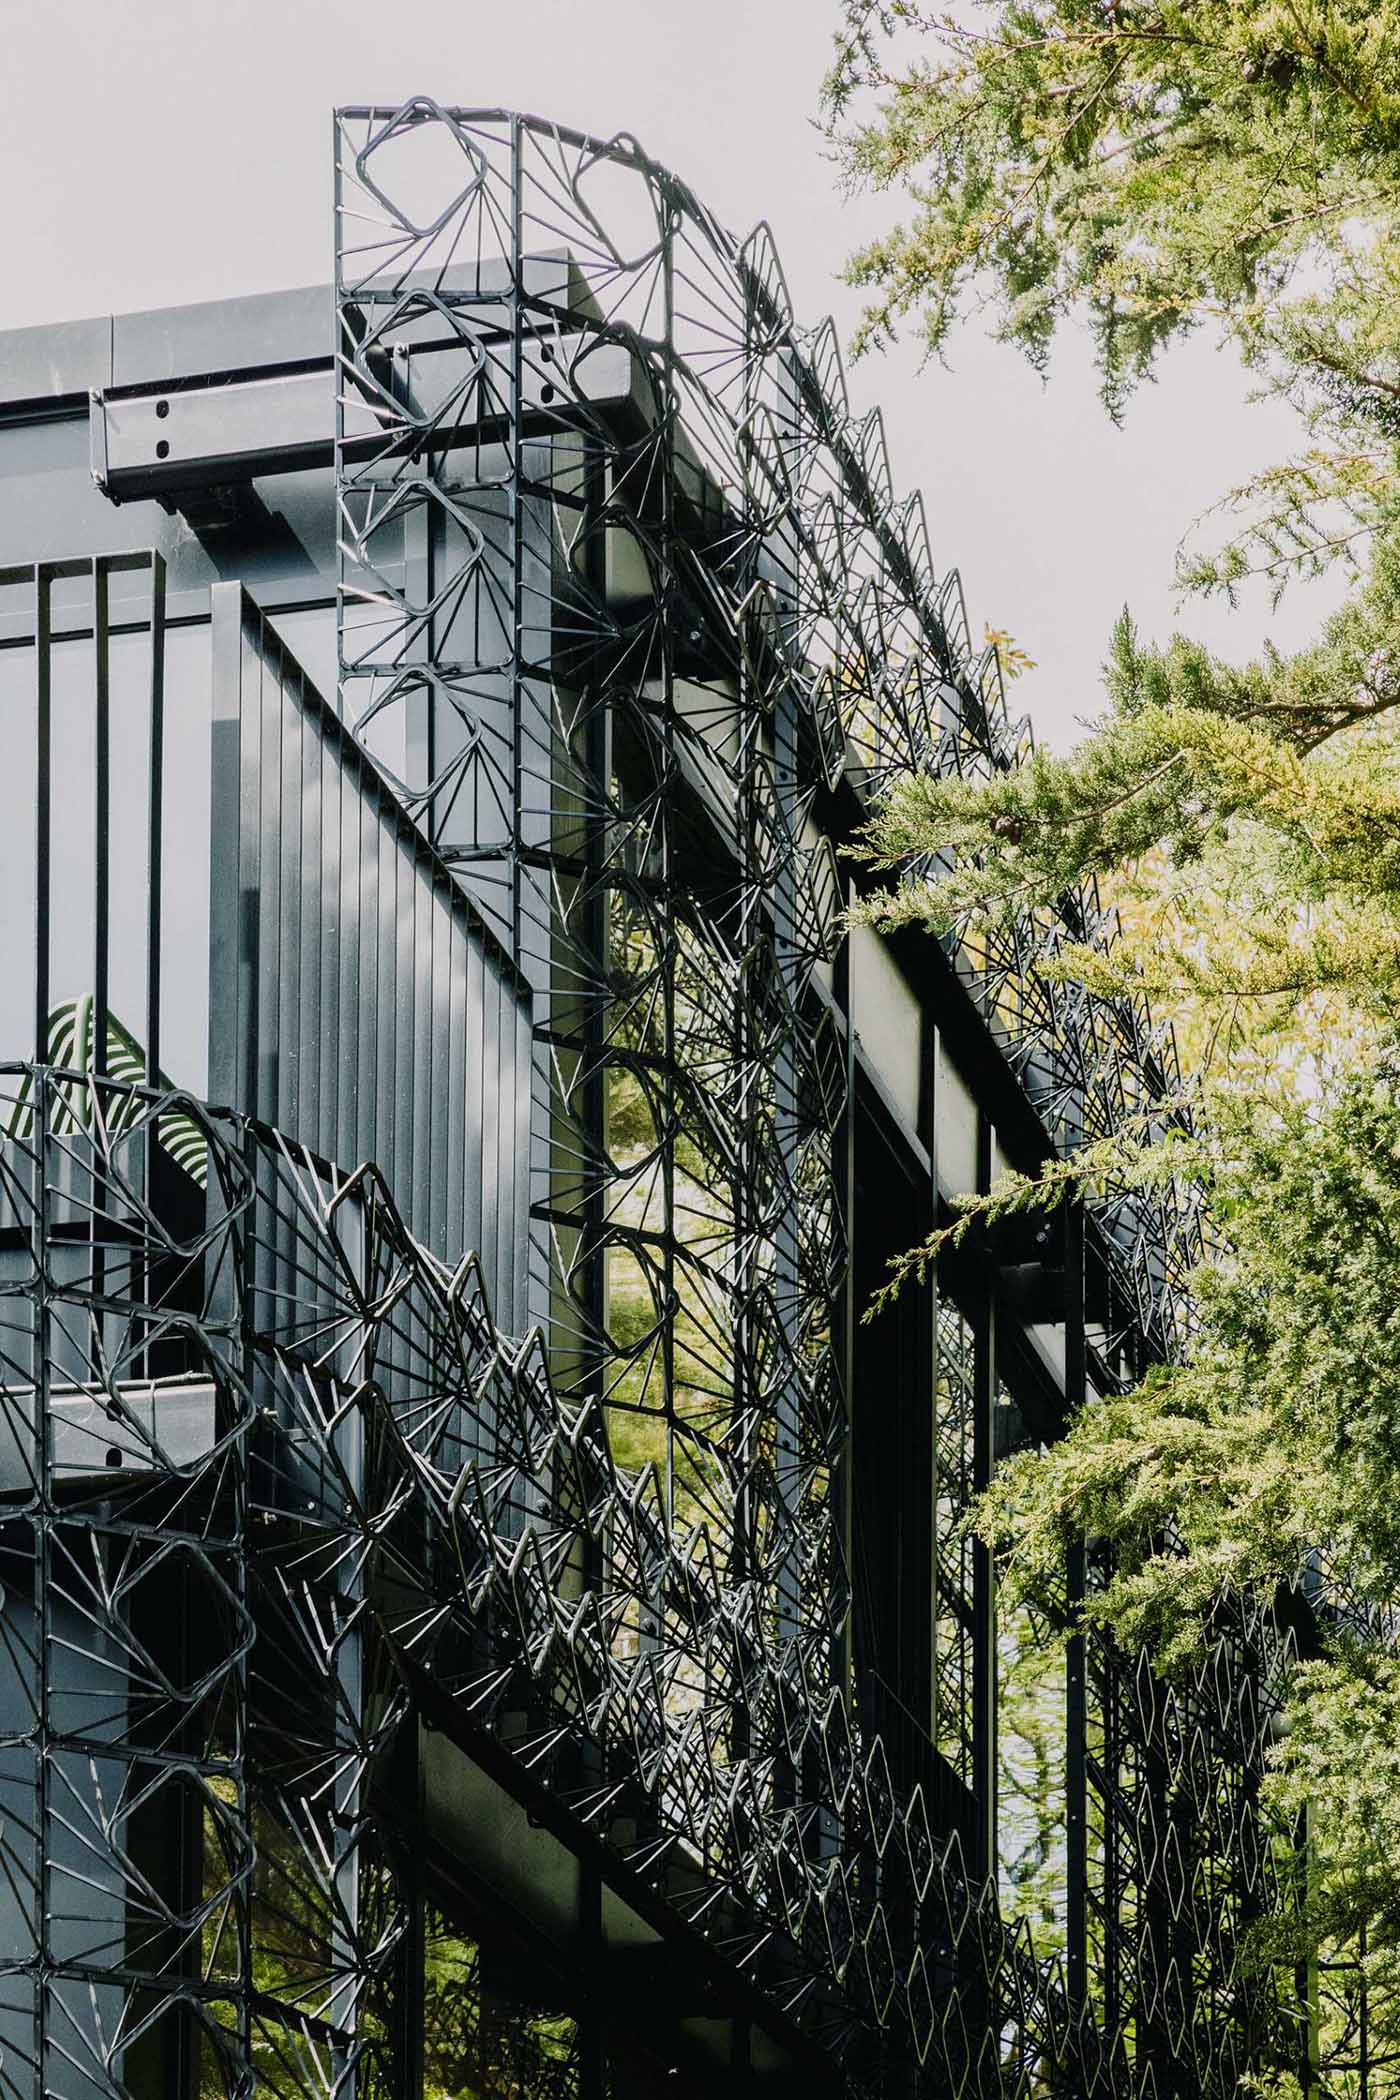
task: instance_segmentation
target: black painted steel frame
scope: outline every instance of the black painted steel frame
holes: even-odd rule
[[[1124,2081],[1163,2094],[1230,2090],[1272,2015],[1237,1965],[1236,1933],[1265,1899],[1269,1870],[1252,1804],[1266,1725],[1242,1644],[1189,1691],[1166,1693],[1099,1644],[1070,1649],[1069,1987],[1018,1932],[966,1924],[992,1910],[991,1887],[921,1916],[914,1955],[888,1947],[882,1864],[852,1879],[864,1816],[852,1813],[840,1766],[811,1759],[808,1737],[842,1708],[847,1590],[838,1499],[848,1422],[837,1334],[848,1219],[839,1198],[847,1020],[819,994],[820,965],[836,948],[839,883],[813,816],[838,791],[867,797],[901,768],[995,768],[1015,747],[991,664],[970,650],[956,577],[937,585],[918,504],[894,499],[878,417],[850,416],[832,329],[799,332],[767,227],[738,243],[629,137],[600,141],[513,113],[449,110],[421,100],[338,114],[336,175],[341,425],[373,408],[383,442],[341,444],[343,704],[370,748],[395,710],[425,755],[406,791],[531,971],[557,1109],[535,1211],[552,1358],[570,1401],[653,1414],[668,1516],[704,1515],[723,1544],[722,1568],[791,1689],[784,1700],[738,1681],[724,1734],[760,1820],[811,1859],[854,1922],[831,1936],[832,1972],[848,1981],[861,1948],[867,2010],[951,2091],[1102,2090]],[[986,946],[952,945],[956,972],[1050,1139],[1070,1147],[1133,1116],[1170,1120],[1175,1063],[1144,1009],[1047,986],[1032,965],[1065,938],[1106,937],[1088,894]],[[1093,1218],[1101,1359],[1126,1369],[1178,1344],[1197,1220],[1170,1199],[1123,1193]],[[974,1550],[964,1606],[964,1739],[985,1833],[968,1868],[989,1878],[994,1856],[996,1618],[992,1570]],[[970,1411],[971,1486],[991,1469],[996,1348],[990,1250],[969,1352],[947,1370],[944,1409]],[[625,347],[633,362],[632,415],[594,411],[586,373],[602,345]],[[646,1143],[630,1158],[609,1148],[606,1104],[620,1082],[647,1092]],[[623,1337],[609,1330],[612,1276],[642,1274],[650,1316]],[[677,1341],[700,1300],[712,1345],[704,1379],[688,1381]],[[1083,1378],[1082,1294],[1067,1306],[1072,1380]],[[878,1741],[858,1753],[869,1785],[884,1764]],[[927,2016],[924,1995],[940,1946],[946,1964]],[[1066,1571],[1066,1599],[1090,1578],[1078,1557]],[[440,361],[432,389],[415,391],[430,350]],[[416,537],[426,561],[391,566]]]

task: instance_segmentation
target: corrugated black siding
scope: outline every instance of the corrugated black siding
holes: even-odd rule
[[[479,1251],[498,1320],[519,1333],[526,1325],[532,1033],[527,989],[517,970],[447,869],[239,585],[212,588],[213,685],[209,1099],[252,1113],[347,1169],[369,1159],[380,1165],[414,1234],[447,1260]]]

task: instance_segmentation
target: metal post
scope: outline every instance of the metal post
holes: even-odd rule
[[[92,562],[95,705],[94,872],[95,876],[91,1070],[99,1082],[108,1069],[108,1039],[110,876],[110,694],[108,565],[98,556]]]
[[[38,564],[35,569],[36,774],[35,783],[36,865],[34,987],[34,1057],[41,1063],[47,1060],[49,1040],[50,985],[51,841],[52,761],[51,753],[52,655],[52,564]]]
[[[158,553],[151,553],[149,711],[148,960],[148,994],[145,1037],[147,1082],[158,1085],[161,1066],[162,918],[164,729],[164,677],[166,576],[164,560]]]

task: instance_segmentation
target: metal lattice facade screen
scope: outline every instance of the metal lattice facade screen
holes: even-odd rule
[[[958,1522],[1004,1452],[1058,1435],[1069,1409],[1179,1345],[1195,1218],[1127,1192],[1024,1241],[979,1241],[875,1323],[858,1317],[889,1256],[926,1233],[948,1198],[1172,1101],[1171,1051],[1139,1006],[1084,1001],[1033,972],[1060,940],[1107,937],[1090,895],[983,948],[845,934],[842,841],[900,770],[998,768],[1015,747],[990,664],[970,651],[956,578],[937,583],[918,505],[894,500],[878,420],[851,418],[831,330],[799,331],[767,230],[738,243],[634,144],[425,102],[337,116],[334,392],[340,696],[328,702],[236,584],[215,587],[171,738],[161,557],[51,561],[0,578],[26,609],[0,671],[19,697],[0,734],[38,783],[34,834],[15,838],[13,1054],[0,1103],[0,2094],[592,2097],[678,2091],[1225,2096],[1296,2021],[1291,1994],[1241,1966],[1238,1933],[1271,1897],[1270,1845],[1255,1806],[1280,1638],[1263,1608],[1234,1627],[1212,1670],[1170,1692],[1095,1636],[1062,1641],[1064,1615],[1102,1571],[1075,1552],[1041,1615],[999,1609],[994,1568]],[[137,498],[152,374],[95,406],[105,492]],[[163,439],[150,487],[209,538],[230,516]],[[113,771],[117,639],[141,667],[141,764]],[[256,375],[204,370],[186,412],[237,420]],[[54,766],[59,705],[88,722],[83,770]],[[177,819],[191,765],[208,767],[208,834]],[[145,594],[111,633],[114,575]]]

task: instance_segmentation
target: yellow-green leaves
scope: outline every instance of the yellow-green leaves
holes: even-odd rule
[[[848,0],[835,64],[826,84],[826,116],[849,182],[903,191],[908,215],[853,259],[849,275],[871,293],[862,342],[879,342],[912,315],[931,348],[940,350],[959,311],[989,311],[997,333],[1043,363],[1057,320],[1078,307],[1096,333],[1106,399],[1116,408],[1168,339],[1208,317],[1229,329],[1247,355],[1268,364],[1282,295],[1351,257],[1363,232],[1384,239],[1400,198],[1400,51],[1395,0],[1332,0],[1308,7],[1304,0],[1202,0],[1200,5],[1102,7],[1080,0],[926,17]]]

